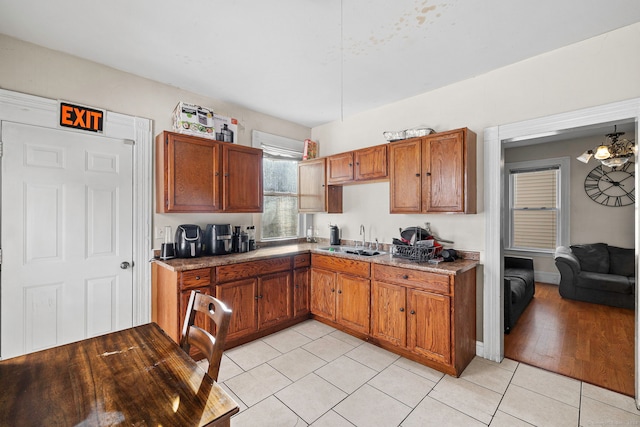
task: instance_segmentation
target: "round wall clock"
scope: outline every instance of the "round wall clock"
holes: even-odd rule
[[[611,168],[601,165],[593,169],[587,176],[584,183],[584,187],[587,195],[595,202],[605,206],[617,207],[630,205],[635,203],[635,194],[634,163],[629,161],[621,167],[615,168]]]

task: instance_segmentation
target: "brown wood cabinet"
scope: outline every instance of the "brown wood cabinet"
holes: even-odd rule
[[[326,158],[319,158],[300,162],[298,166],[298,190],[299,212],[307,212],[311,213],[315,212],[342,213],[342,187],[338,186],[327,185],[326,180]]]
[[[179,342],[182,328],[186,313],[186,309],[191,290],[196,289],[206,294],[211,294],[210,285],[213,279],[211,268],[198,269],[182,272],[176,272],[160,266],[156,263],[152,263],[152,320],[160,325],[171,338]],[[201,325],[209,327],[207,319]]]
[[[434,134],[424,137],[390,143],[390,213],[476,213],[476,134],[466,128]]]
[[[346,152],[327,157],[327,184],[340,184],[346,182],[353,181],[354,177],[354,167],[353,152]]]
[[[334,155],[327,157],[327,184],[337,185],[368,181],[384,180],[388,178],[388,158],[387,156],[388,144],[380,145]]]
[[[213,295],[224,302],[232,310],[232,314],[227,339],[227,349],[288,327],[309,317],[309,275],[310,253],[291,256],[284,256],[207,268],[196,269],[177,272],[158,263],[152,263],[152,320],[160,325],[173,340],[179,341],[189,295],[192,289],[197,289],[204,293]],[[214,325],[205,319],[201,325],[213,332]]]
[[[306,316],[310,311],[310,254],[301,254],[293,256],[293,264],[294,268],[293,273],[293,317]]]
[[[312,314],[346,327],[350,330],[364,334],[369,334],[370,304],[370,263],[355,260],[322,255],[312,254],[311,287],[311,310]]]
[[[223,194],[223,210],[227,212],[263,212],[263,175],[262,150],[235,144],[222,143]]]
[[[374,342],[386,348],[450,374],[458,376],[475,355],[475,269],[453,276],[374,264],[372,269],[371,336]]]
[[[156,211],[162,213],[181,212],[262,212],[262,150],[198,137],[165,131],[156,136]]]

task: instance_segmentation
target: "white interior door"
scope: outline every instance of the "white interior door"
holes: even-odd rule
[[[133,318],[132,266],[123,269],[122,262],[132,263],[132,145],[120,140],[89,134],[3,122],[1,233],[2,260],[0,284],[1,292],[1,334],[0,355],[3,359],[132,326]]]

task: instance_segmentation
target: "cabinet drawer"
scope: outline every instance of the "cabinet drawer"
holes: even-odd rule
[[[409,269],[396,267],[386,266],[375,264],[373,266],[373,278],[378,281],[389,283],[393,283],[435,292],[447,294],[450,292],[449,287],[449,276],[445,274],[434,273]]]
[[[217,282],[220,283],[248,278],[271,273],[290,270],[292,262],[290,256],[283,257],[264,260],[247,262],[222,266],[216,267],[216,272]]]
[[[293,268],[309,267],[310,263],[310,259],[311,257],[309,253],[305,253],[307,254],[303,254],[295,255],[293,258]]]
[[[321,268],[329,271],[346,273],[352,275],[370,278],[370,263],[356,260],[331,256],[312,254],[312,267],[317,268]]]
[[[203,268],[205,269],[200,269],[185,271],[181,273],[179,279],[180,286],[181,290],[194,288],[199,287],[208,286],[212,282],[211,277],[211,268]]]

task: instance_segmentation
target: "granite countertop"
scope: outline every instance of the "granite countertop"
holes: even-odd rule
[[[288,256],[307,253],[312,253],[359,260],[379,264],[443,274],[454,275],[462,273],[476,267],[479,263],[479,254],[475,252],[462,252],[464,259],[459,259],[453,262],[440,262],[439,264],[421,263],[394,257],[390,254],[386,254],[374,256],[365,256],[336,252],[330,252],[317,249],[319,247],[326,247],[326,244],[310,243],[300,243],[280,246],[267,247],[244,253],[181,259],[161,260],[157,259],[152,260],[165,268],[178,272],[196,269],[213,267],[267,259],[280,256]]]

